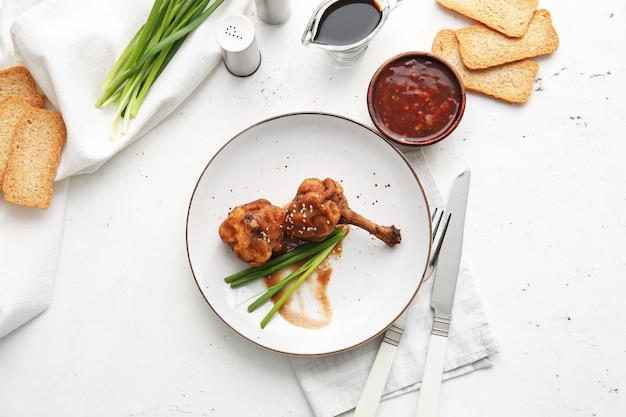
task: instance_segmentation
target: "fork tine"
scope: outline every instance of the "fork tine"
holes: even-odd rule
[[[433,225],[433,233],[432,240],[434,243],[436,236],[439,227],[444,213],[443,209],[436,207],[433,212],[433,213],[431,217],[431,221]]]
[[[434,250],[432,251],[431,258],[429,264],[430,268],[434,266],[437,260],[449,223],[450,219],[449,214],[445,219],[443,224],[443,228],[440,232],[440,227],[444,218],[445,211],[437,207],[434,210],[431,219],[433,226],[433,231],[432,242]]]

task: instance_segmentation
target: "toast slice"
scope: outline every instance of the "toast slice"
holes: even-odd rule
[[[31,74],[27,68],[23,66],[14,66],[0,71],[0,101],[10,96],[19,96],[25,99],[33,106],[38,107],[42,107],[44,103],[44,96],[38,92],[35,82]]]
[[[53,191],[53,184],[56,174],[62,148],[65,142],[66,134],[66,126],[60,113],[41,108],[31,107],[20,118],[11,147],[11,151],[5,172],[3,186],[4,198],[11,203],[47,209],[50,205]]]
[[[432,47],[432,52],[452,65],[458,72],[464,85],[467,90],[484,94],[508,103],[520,104],[526,102],[532,94],[534,78],[540,66],[535,62],[530,60],[524,60],[485,69],[475,70],[468,69],[463,63],[460,55],[458,42],[454,31],[450,29],[443,29],[436,34]]]
[[[529,23],[527,32],[521,38],[511,38],[481,24],[473,25],[455,30],[459,44],[461,56],[465,65],[471,69],[482,69],[537,56],[549,54],[557,50],[559,43],[558,36],[552,22],[550,13],[544,9],[535,10],[533,17]]]
[[[538,5],[538,0],[478,0],[474,1],[466,0],[436,0],[440,5],[463,15],[483,24],[488,27],[510,37],[520,37],[525,34],[532,16]]]
[[[0,102],[0,189],[2,189],[4,174],[11,151],[11,147],[18,122],[25,111],[32,107],[27,100],[17,96],[10,96]]]

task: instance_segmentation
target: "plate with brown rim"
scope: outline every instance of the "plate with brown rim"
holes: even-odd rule
[[[361,345],[383,332],[409,305],[420,287],[427,265],[430,252],[431,228],[427,198],[420,180],[402,153],[373,129],[345,117],[323,113],[290,113],[264,120],[245,129],[231,139],[208,161],[195,186],[189,205],[186,227],[186,240],[189,263],[198,288],[215,314],[229,327],[248,341],[270,350],[291,355],[322,355],[340,352]],[[234,207],[264,197],[280,207],[293,198],[300,183],[310,177],[331,178],[340,183],[351,208],[378,224],[397,226],[402,232],[402,243],[391,248],[367,232],[352,226],[342,245],[341,255],[329,260],[332,271],[321,295],[314,282],[309,282],[292,295],[302,321],[295,321],[287,314],[276,315],[264,329],[259,322],[271,307],[270,303],[250,314],[246,309],[250,301],[265,288],[262,280],[234,289],[224,282],[224,277],[247,267],[218,236],[218,227]],[[326,301],[322,306],[318,299],[323,296]]]

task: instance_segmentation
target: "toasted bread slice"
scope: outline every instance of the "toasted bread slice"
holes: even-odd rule
[[[32,107],[26,100],[18,96],[10,96],[0,102],[0,190],[2,186],[4,174],[11,151],[11,147],[18,122],[25,111]]]
[[[11,203],[47,209],[50,205],[53,191],[53,184],[56,174],[61,152],[66,136],[66,127],[60,113],[36,107],[32,107],[25,111],[18,123],[4,177],[3,190],[5,199]]]
[[[485,25],[509,37],[520,37],[525,34],[532,16],[538,5],[538,0],[478,0],[474,1],[466,0],[436,0],[439,4]]]
[[[432,47],[432,52],[450,63],[458,72],[466,89],[493,97],[505,102],[519,104],[526,102],[531,96],[534,78],[540,66],[534,61],[524,60],[495,67],[478,70],[473,70],[466,68],[461,59],[457,38],[454,31],[450,29],[442,29],[436,35]]]
[[[19,96],[25,99],[33,106],[38,107],[42,107],[44,103],[44,96],[37,91],[35,82],[27,68],[23,66],[15,66],[0,71],[0,101],[10,96]]]
[[[472,69],[482,69],[537,56],[549,54],[557,50],[559,43],[557,33],[552,23],[550,13],[544,9],[538,9],[534,14],[529,24],[527,32],[521,38],[510,38],[481,24],[473,25],[455,30],[459,44],[461,56],[465,65]]]

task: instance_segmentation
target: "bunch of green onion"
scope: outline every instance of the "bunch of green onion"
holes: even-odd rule
[[[252,312],[267,302],[275,295],[289,285],[283,294],[261,321],[261,329],[265,327],[298,287],[309,277],[347,234],[347,229],[336,229],[321,242],[309,242],[290,251],[271,259],[263,265],[255,267],[250,267],[239,272],[228,276],[223,280],[234,288],[239,287],[263,277],[268,276],[282,269],[302,261],[301,265],[278,283],[268,288],[255,299],[248,307],[248,311]]]
[[[122,120],[121,133],[125,135],[131,119],[135,117],[143,100],[154,82],[172,59],[190,32],[201,25],[225,0],[155,0],[146,22],[137,31],[111,69],[103,85],[103,93],[96,101],[96,107],[103,107],[116,102],[117,109],[113,123],[113,133],[116,134],[120,120]]]

